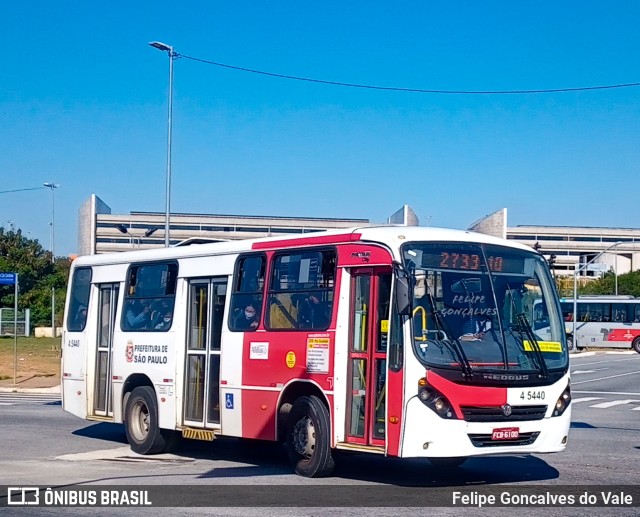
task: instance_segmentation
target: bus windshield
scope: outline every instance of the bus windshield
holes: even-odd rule
[[[469,377],[475,372],[504,372],[533,373],[546,378],[550,369],[566,368],[568,360],[563,323],[552,280],[543,257],[537,253],[496,245],[465,243],[407,243],[402,249],[404,265],[412,275],[414,281],[412,319],[412,336],[414,353],[424,366],[432,368],[459,369]]]

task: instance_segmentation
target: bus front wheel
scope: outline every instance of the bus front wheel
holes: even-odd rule
[[[329,475],[333,470],[335,465],[332,457],[330,439],[330,416],[327,408],[317,396],[304,396],[297,399],[294,403],[289,414],[288,422],[287,443],[289,456],[297,474],[306,477],[321,477]]]
[[[133,390],[127,400],[125,412],[125,430],[127,439],[133,452],[144,455],[149,454],[155,454],[165,451],[169,446],[173,432],[160,430],[158,423],[158,410],[155,391],[149,386],[139,386]]]
[[[633,342],[632,344],[632,348],[638,353],[640,354],[640,337],[636,337]]]

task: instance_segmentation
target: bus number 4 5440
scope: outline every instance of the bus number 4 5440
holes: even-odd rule
[[[523,400],[544,400],[545,398],[545,392],[541,390],[536,391],[532,390],[523,390],[521,393],[519,398]]]

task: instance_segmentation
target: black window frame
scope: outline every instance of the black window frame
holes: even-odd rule
[[[338,257],[337,249],[333,247],[324,247],[320,248],[300,248],[281,250],[272,255],[269,269],[268,298],[268,307],[265,311],[264,323],[267,330],[276,332],[307,331],[313,332],[326,331],[331,325],[335,303]],[[321,286],[317,280],[314,286],[302,288],[297,287],[292,289],[275,287],[279,281],[276,277],[276,268],[280,265],[282,257],[300,255],[304,257],[313,254],[322,254],[321,272],[324,282],[328,282],[332,285],[325,287]],[[278,295],[289,294],[292,300],[295,296],[299,303],[303,302],[313,295],[319,299],[320,308],[324,310],[324,315],[320,315],[320,324],[306,324],[300,321],[300,314],[296,313],[294,327],[294,319],[290,316],[285,319],[292,325],[287,327],[275,326],[271,319],[271,305],[279,305]],[[331,254],[328,264],[332,263],[331,276],[328,280],[323,278],[329,272],[325,270],[327,259],[326,254]]]
[[[140,262],[130,264],[127,270],[126,281],[120,324],[120,330],[127,333],[140,332],[166,332],[171,329],[175,310],[175,302],[179,269],[179,263],[175,260],[162,261]],[[153,293],[153,289],[158,289],[162,288],[154,285],[149,288],[149,295],[144,291],[136,293],[136,289],[140,289],[139,283],[140,281],[138,273],[141,268],[152,268],[158,266],[167,266],[167,271],[170,276],[166,283],[164,294]],[[148,324],[143,327],[132,327],[127,321],[127,311],[135,302],[142,302],[149,311]],[[169,312],[171,316],[171,321],[169,325],[161,328],[155,328]],[[169,305],[163,307],[159,307],[164,301]],[[153,314],[156,310],[160,314]],[[134,278],[136,283],[131,283]]]
[[[71,285],[69,305],[66,324],[68,332],[83,332],[86,327],[87,321],[87,314],[90,297],[92,281],[92,273],[93,271],[91,267],[79,267],[74,270],[71,281]],[[86,286],[86,299],[82,300],[76,294],[76,289],[78,286],[77,275],[89,271],[89,276],[88,283],[81,285]],[[78,315],[84,310],[83,321],[78,325],[74,325],[79,322]]]
[[[259,328],[263,320],[263,311],[267,264],[267,255],[263,252],[241,253],[236,260],[231,286],[230,305],[227,326],[231,332],[254,332]],[[254,305],[256,312],[258,325],[254,327],[245,328],[235,323],[241,320],[242,314],[244,310],[249,304]],[[244,265],[246,260],[257,258],[262,260],[257,277],[253,279],[240,274],[245,271]],[[256,281],[255,289],[250,289],[251,285],[244,282],[251,282],[252,279]]]

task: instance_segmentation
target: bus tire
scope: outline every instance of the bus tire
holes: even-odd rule
[[[335,465],[332,456],[330,438],[330,416],[327,408],[317,396],[304,396],[297,399],[294,403],[288,418],[287,445],[290,459],[297,474],[304,477],[322,477],[331,474]]]
[[[161,453],[166,450],[173,440],[174,432],[170,431],[163,432],[158,426],[158,411],[155,391],[150,386],[139,386],[133,390],[127,400],[125,412],[125,429],[127,440],[133,452],[144,455]]]
[[[633,350],[640,354],[640,337],[636,337],[633,342],[632,345]]]
[[[433,458],[429,458],[430,463],[436,468],[447,469],[455,468],[460,466],[469,458],[465,457],[435,457]]]

